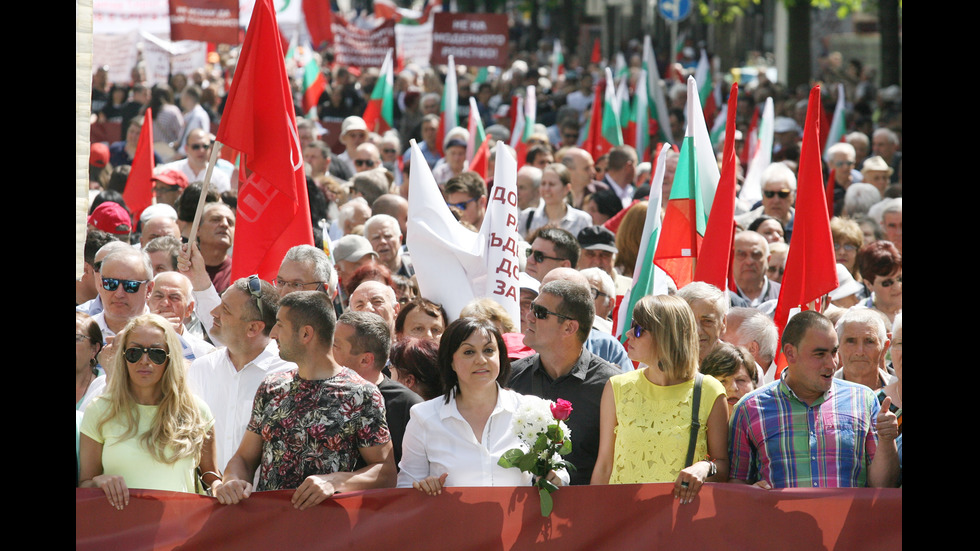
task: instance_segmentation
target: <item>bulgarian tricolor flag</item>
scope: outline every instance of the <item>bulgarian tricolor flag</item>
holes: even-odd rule
[[[374,87],[372,94],[362,118],[370,131],[381,134],[394,127],[393,112],[393,68],[392,59],[393,51],[389,49],[382,65],[380,76]]]
[[[674,142],[671,132],[667,104],[663,88],[661,84],[660,74],[658,70],[650,36],[648,35],[644,37],[643,68],[646,72],[646,88],[648,96],[647,103],[650,113],[650,119],[656,123],[656,127],[652,133],[659,142]]]
[[[762,199],[761,180],[762,173],[771,163],[774,134],[774,106],[773,101],[770,96],[766,101],[763,111],[762,120],[759,125],[758,138],[756,139],[755,132],[750,131],[750,140],[758,142],[750,159],[745,178],[739,197],[749,205],[753,205]]]
[[[630,130],[629,134],[632,139],[631,145],[635,148],[643,161],[649,161],[649,139],[650,135],[649,128],[648,101],[649,97],[647,89],[647,74],[645,69],[641,69],[638,81],[637,80],[630,120]]]
[[[557,84],[559,78],[565,74],[564,58],[561,44],[559,39],[555,37],[553,44],[552,60],[551,79],[553,84]]]
[[[831,122],[826,134],[826,139],[823,150],[824,161],[830,161],[827,152],[831,146],[842,141],[846,130],[845,125],[845,93],[843,84],[839,82],[837,91],[838,93],[837,101]]]
[[[615,78],[622,78],[630,73],[627,65],[625,57],[622,52],[617,52],[615,59],[615,72],[614,74]]]
[[[618,119],[617,106],[618,102],[614,90],[614,84],[611,71],[607,66],[605,70],[606,79],[597,83],[587,138],[583,144],[583,149],[590,152],[593,158],[597,159],[611,150],[615,146],[623,145],[622,129]]]
[[[469,99],[470,106],[468,128],[469,138],[467,146],[466,158],[469,163],[469,170],[476,172],[485,180],[487,176],[488,148],[489,148],[488,142],[475,98],[472,95]]]
[[[718,108],[720,104],[720,92],[716,95],[710,63],[706,51],[702,48],[700,58],[696,68],[694,78],[700,84],[699,93],[701,99],[701,106],[704,113],[705,124],[712,124],[716,117]]]
[[[312,118],[316,118],[316,114],[315,110],[319,99],[326,87],[326,80],[321,69],[318,59],[315,55],[304,66],[303,79],[302,84],[303,88],[302,105],[302,110],[304,114]]]
[[[695,78],[688,78],[687,116],[687,130],[683,141],[672,187],[664,218],[661,239],[653,261],[673,278],[679,289],[694,280],[695,269],[711,206],[709,199],[713,200],[719,177],[717,167],[702,116]],[[712,167],[715,173],[710,173]]]
[[[605,97],[603,104],[601,132],[604,139],[613,147],[620,146],[624,144],[622,133],[622,125],[620,121],[620,114],[621,100],[615,90],[612,72],[608,67],[605,69],[606,79]]]
[[[517,157],[518,170],[524,165],[527,152],[527,141],[534,130],[536,115],[536,89],[533,85],[526,88],[525,98],[517,98],[516,118],[510,144],[515,149]]]
[[[448,58],[448,67],[440,111],[440,125],[438,133],[437,150],[440,155],[444,155],[443,148],[443,143],[448,132],[459,125],[458,110],[458,98],[457,77],[454,58],[451,54]]]
[[[631,325],[633,308],[640,298],[648,295],[667,294],[668,278],[654,263],[654,254],[658,247],[661,229],[662,182],[664,178],[666,155],[670,147],[663,147],[658,157],[651,185],[646,216],[633,275],[633,284],[624,297],[617,312],[616,335],[620,341],[625,343],[628,329]]]
[[[616,95],[619,107],[619,117],[624,137],[624,142],[634,147],[635,127],[633,129],[633,135],[630,134],[630,124],[633,118],[631,112],[628,84],[628,76],[624,76],[620,80],[617,90]]]

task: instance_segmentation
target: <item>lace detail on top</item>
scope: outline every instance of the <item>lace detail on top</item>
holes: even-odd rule
[[[684,468],[690,438],[691,414],[694,380],[666,387],[652,384],[641,369],[611,378],[616,407],[617,421],[614,460],[610,483],[634,483],[673,482],[680,470]],[[693,460],[698,461],[707,456],[706,428],[708,416],[717,397],[726,394],[722,386],[714,377],[704,376],[699,411],[700,428]]]

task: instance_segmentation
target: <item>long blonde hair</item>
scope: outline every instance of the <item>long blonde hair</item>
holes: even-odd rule
[[[686,301],[676,296],[664,295],[642,297],[636,304],[633,311],[633,320],[650,332],[653,337],[659,359],[659,368],[670,377],[686,381],[694,377],[698,369],[699,353],[699,341],[697,323],[692,310]]]
[[[136,437],[139,425],[139,414],[135,397],[131,389],[129,371],[124,355],[130,335],[135,328],[145,326],[155,327],[163,331],[169,355],[162,378],[159,383],[163,396],[149,430],[139,438],[153,457],[163,463],[172,464],[186,457],[199,458],[208,427],[186,382],[186,370],[182,354],[182,346],[175,331],[169,322],[160,316],[153,314],[145,314],[132,319],[114,341],[120,345],[115,355],[113,374],[109,381],[106,398],[110,403],[98,426],[99,431],[111,419],[117,419],[126,429],[121,439]]]

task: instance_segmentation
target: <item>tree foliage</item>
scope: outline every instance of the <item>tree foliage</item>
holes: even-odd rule
[[[762,0],[713,0],[709,1],[701,0],[697,6],[700,14],[705,21],[711,23],[719,22],[730,23],[737,17],[744,15],[752,4],[759,5]],[[781,0],[787,8],[794,7],[799,1],[808,2],[814,8],[825,9],[835,7],[838,18],[843,18],[853,12],[861,11],[863,0]]]

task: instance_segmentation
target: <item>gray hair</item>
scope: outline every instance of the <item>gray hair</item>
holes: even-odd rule
[[[284,260],[312,264],[314,271],[313,276],[316,281],[322,282],[328,287],[329,295],[334,293],[336,285],[336,277],[330,261],[326,254],[323,250],[313,246],[304,244],[295,246],[289,249],[285,255]]]
[[[391,228],[400,236],[401,232],[400,226],[396,218],[386,214],[377,214],[370,217],[364,224],[364,235],[370,239],[368,236],[372,228],[377,225],[381,224]]]
[[[543,174],[542,170],[533,166],[525,165],[518,170],[518,176],[524,176],[530,178],[532,185],[535,189],[539,188]]]
[[[898,137],[896,133],[890,129],[886,128],[879,128],[872,133],[872,138],[880,136],[885,136],[891,143],[896,144],[900,143]]]
[[[839,339],[842,339],[845,325],[849,323],[873,325],[877,334],[879,344],[884,345],[887,338],[887,333],[885,325],[880,316],[874,311],[868,308],[851,308],[844,312],[837,322],[835,327]]]
[[[839,153],[844,153],[849,159],[854,160],[856,156],[856,152],[854,148],[850,143],[844,142],[834,143],[831,147],[830,146],[827,150],[826,158],[832,158]]]
[[[797,188],[797,180],[795,175],[791,169],[785,164],[781,162],[777,162],[769,165],[762,173],[761,178],[763,187],[768,183],[773,182],[786,183],[791,190],[795,191]]]
[[[902,213],[902,198],[900,198],[885,199],[873,205],[869,210],[867,214],[871,218],[877,223],[879,227],[883,227],[883,218],[885,214],[892,213]]]
[[[871,184],[858,182],[860,183],[852,183],[847,189],[845,193],[844,204],[843,210],[845,215],[851,218],[866,214],[872,206],[881,201],[881,195],[877,188]]]
[[[736,331],[736,338],[739,343],[756,342],[759,347],[758,355],[763,359],[768,359],[770,364],[775,357],[779,339],[778,330],[773,320],[758,310],[750,308],[734,308],[732,312],[746,310],[750,311]]]
[[[370,351],[374,356],[374,368],[380,372],[386,365],[390,351],[391,343],[391,332],[389,326],[378,314],[371,312],[363,312],[347,311],[337,320],[338,324],[346,325],[354,329],[353,338],[349,341],[351,354],[359,355]]]
[[[370,213],[371,207],[363,197],[358,197],[349,200],[338,209],[338,218],[337,223],[340,228],[344,228],[345,224],[355,215],[358,205],[363,205]]]
[[[689,284],[678,290],[677,295],[690,304],[697,300],[703,300],[714,304],[716,309],[724,321],[729,308],[729,300],[725,292],[713,285],[704,282],[696,281]]]
[[[131,247],[127,244],[124,249],[116,250],[105,256],[102,262],[102,272],[104,272],[105,267],[110,261],[117,260],[122,260],[125,258],[138,258],[140,263],[145,270],[145,275],[144,279],[149,280],[153,279],[153,272],[151,263],[148,255]]]

